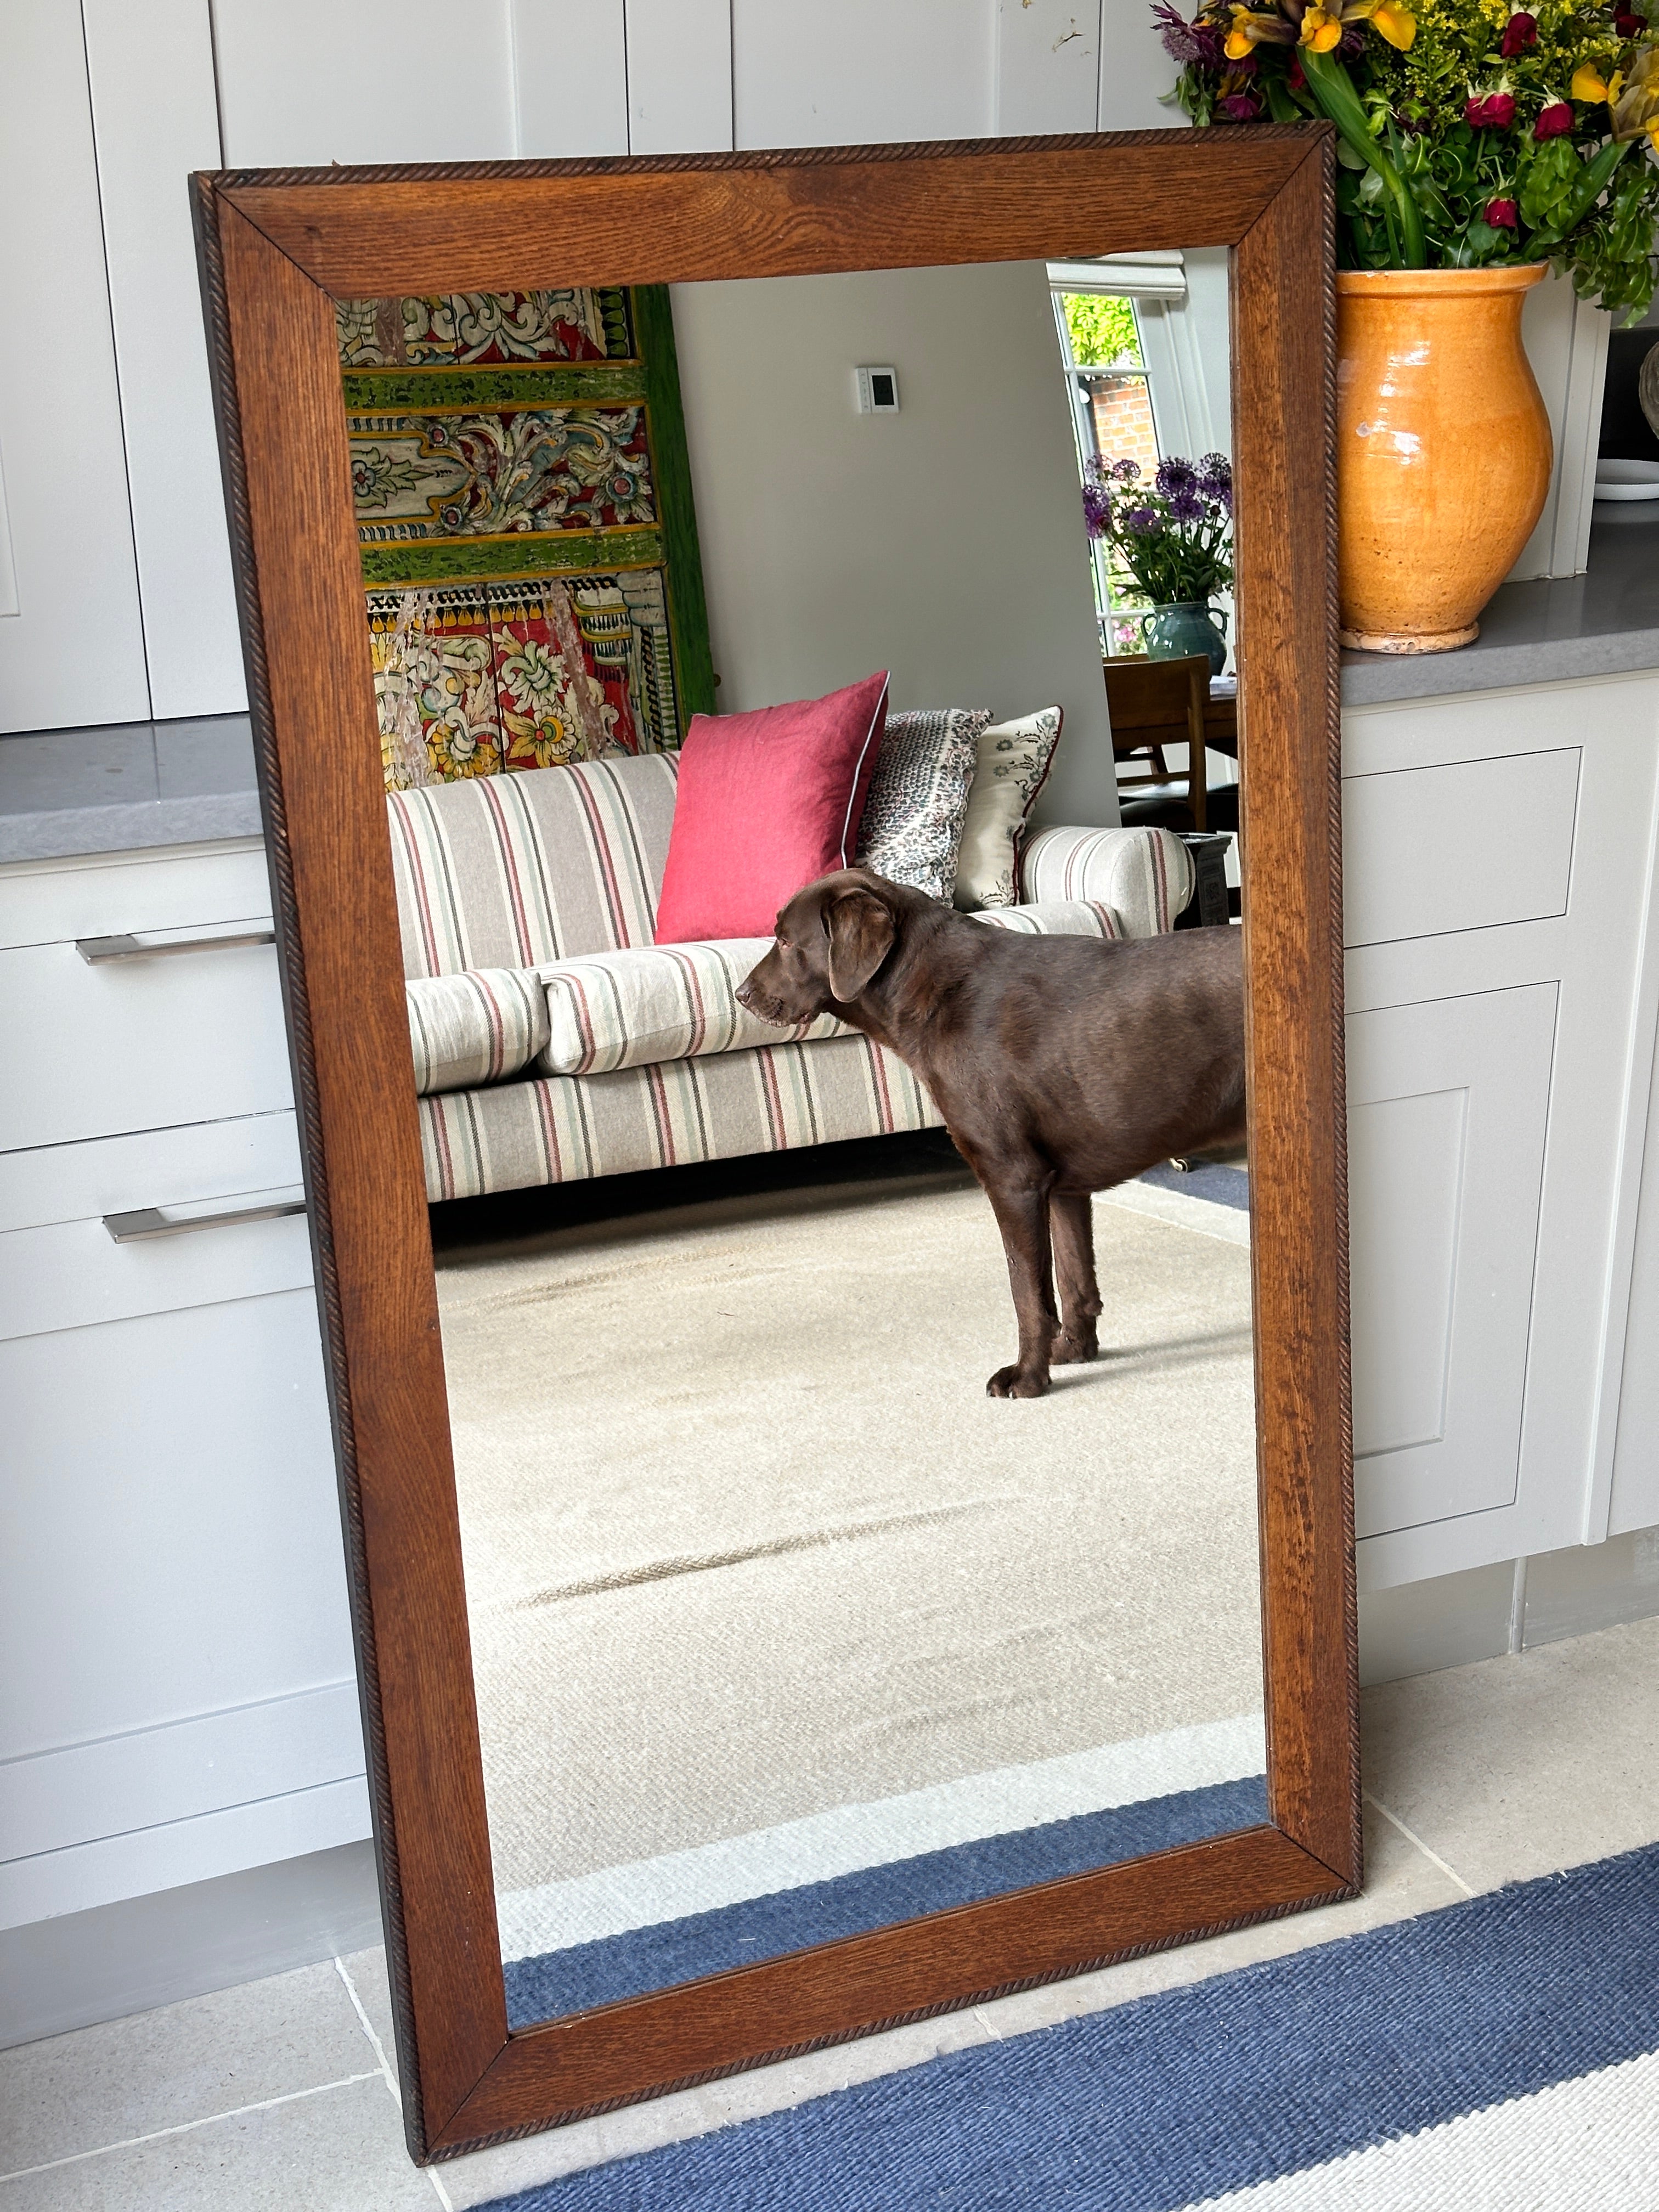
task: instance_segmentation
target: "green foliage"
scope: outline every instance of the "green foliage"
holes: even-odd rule
[[[1061,298],[1075,363],[1079,367],[1144,366],[1132,301],[1125,297],[1093,294],[1066,294]]]
[[[1336,191],[1340,264],[1359,269],[1450,268],[1549,261],[1585,296],[1633,318],[1653,297],[1655,228],[1659,222],[1659,0],[1538,0],[1522,15],[1507,0],[1391,0],[1390,21],[1412,29],[1404,44],[1379,35],[1376,12],[1352,0],[1322,0],[1322,12],[1344,31],[1338,50],[1322,53],[1302,41],[1297,27],[1322,13],[1297,0],[1254,0],[1248,17],[1225,0],[1203,0],[1192,20],[1163,0],[1155,9],[1166,46],[1181,68],[1171,98],[1197,123],[1220,125],[1326,114],[1340,129]]]

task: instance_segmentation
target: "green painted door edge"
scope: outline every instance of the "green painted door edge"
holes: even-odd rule
[[[632,296],[636,347],[645,363],[651,441],[658,495],[658,511],[665,546],[667,608],[684,727],[692,714],[715,712],[714,675],[708,616],[669,289],[665,286],[635,287]]]

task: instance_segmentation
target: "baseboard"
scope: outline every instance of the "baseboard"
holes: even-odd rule
[[[1659,1528],[1628,1533],[1595,1546],[1577,1546],[1533,1556],[1520,1563],[1508,1561],[1363,1594],[1358,1600],[1361,1686],[1460,1666],[1659,1614]]]
[[[0,1931],[0,2049],[120,2017],[375,1945],[383,1938],[372,1844],[364,1840]]]
[[[1471,1663],[1509,1652],[1515,1576],[1513,1562],[1505,1562],[1361,1594],[1358,1601],[1360,1676],[1362,1687]]]
[[[1659,1613],[1659,1528],[1617,1535],[1597,1546],[1573,1547],[1532,1558],[1526,1565],[1524,1643],[1528,1645],[1549,1643]]]

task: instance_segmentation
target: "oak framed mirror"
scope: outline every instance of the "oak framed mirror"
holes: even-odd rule
[[[1352,1894],[1360,1880],[1342,1093],[1329,131],[1260,128],[647,160],[216,173],[195,179],[198,237],[331,1385],[409,2142],[422,2162],[1212,1931]],[[1055,1227],[1065,1322],[1047,1395],[1048,1199],[1070,1139],[1020,1139],[1047,1165],[1024,1247],[978,1134],[924,1044],[942,985],[904,1035],[858,1012],[896,929],[1025,999],[1024,1027],[981,1024],[977,1048],[1026,1064],[1095,1049],[1069,1020],[1106,974],[1232,975],[1235,1145],[1158,1165],[1228,1120],[1159,1121],[1145,1158],[1090,1170]],[[770,915],[662,927],[663,870],[688,870],[694,745],[727,769],[698,787],[718,902],[793,808],[755,798],[755,761],[827,759],[853,726],[831,878],[886,931],[869,982],[836,939],[833,989],[737,993],[771,938]],[[1169,673],[1150,607],[1219,590],[1159,586],[1134,540],[1185,517],[1231,538],[1231,629],[1176,654],[1179,727],[1135,716]],[[1185,1067],[1174,999],[1111,1060],[1117,1121]],[[949,847],[943,879],[904,874],[909,832]],[[875,845],[876,792],[910,827]]]

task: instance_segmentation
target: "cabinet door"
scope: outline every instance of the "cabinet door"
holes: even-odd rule
[[[0,140],[0,276],[9,310],[9,341],[0,348],[0,532],[12,554],[13,592],[0,599],[0,729],[11,731],[148,719],[149,710],[80,8],[76,0],[26,0],[0,15],[0,75],[6,106]]]
[[[33,1335],[0,1345],[0,1389],[9,1456],[29,1477],[0,1495],[0,1679],[9,1686],[0,1736],[0,1925],[74,1910],[350,1840],[368,1828],[339,1518],[314,1296],[307,1288]]]
[[[1354,1425],[1357,1532],[1360,1538],[1510,1504],[1516,1495],[1558,991],[1553,982],[1357,1013],[1347,1026]]]

